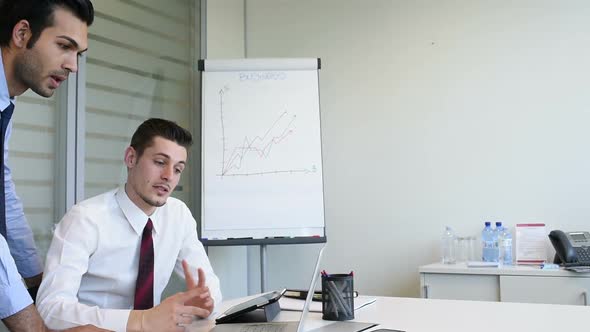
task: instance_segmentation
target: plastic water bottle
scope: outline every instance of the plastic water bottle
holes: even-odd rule
[[[503,227],[501,222],[496,222],[496,227],[494,231],[496,233],[498,248],[498,262],[502,264],[503,254]]]
[[[503,229],[502,222],[495,222],[495,229],[493,230],[494,240],[494,254],[493,252],[494,258],[494,262],[501,262],[500,255],[501,251],[500,247],[501,245],[501,241],[500,239],[502,235]]]
[[[505,265],[512,265],[512,237],[510,232],[507,227],[502,227],[501,234],[499,238],[500,248],[500,261]]]
[[[482,237],[482,261],[487,262],[493,262],[497,261],[497,255],[494,255],[495,251],[494,247],[496,246],[495,238],[494,236],[494,232],[491,227],[491,222],[485,222],[485,226],[482,232],[481,239]]]
[[[452,230],[449,226],[446,226],[445,231],[441,239],[442,257],[442,263],[447,264],[453,264],[456,262],[455,251],[455,236]]]

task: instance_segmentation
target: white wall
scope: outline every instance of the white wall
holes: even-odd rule
[[[418,266],[439,260],[439,238],[445,225],[450,225],[461,235],[478,235],[484,220],[501,220],[511,226],[520,222],[546,222],[548,230],[559,228],[568,230],[587,229],[590,207],[586,201],[590,194],[590,158],[586,152],[590,141],[590,95],[586,92],[590,82],[590,20],[590,8],[585,1],[514,1],[272,0],[247,0],[245,4],[246,22],[246,54],[250,57],[321,57],[323,66],[320,75],[326,212],[328,244],[323,266],[330,272],[355,271],[355,286],[361,293],[403,296],[419,296]],[[308,246],[282,246],[269,248],[270,287],[304,287],[309,278],[306,264],[317,250]]]
[[[206,58],[241,58],[245,56],[244,15],[244,0],[214,0],[210,1],[204,0],[200,0],[206,6],[206,25],[204,33],[206,34]]]

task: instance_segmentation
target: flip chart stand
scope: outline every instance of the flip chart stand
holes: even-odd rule
[[[207,254],[209,254],[209,246],[260,246],[260,271],[261,275],[260,282],[261,287],[260,292],[267,292],[267,272],[268,268],[267,249],[268,245],[279,245],[302,244],[327,243],[327,237],[323,236],[311,236],[307,237],[293,237],[289,238],[285,237],[274,238],[254,239],[250,238],[244,239],[213,239],[199,238],[204,247]]]
[[[261,277],[261,291],[262,293],[266,292],[267,272],[267,245],[265,244],[261,244],[260,247],[260,265],[261,271],[260,269]]]

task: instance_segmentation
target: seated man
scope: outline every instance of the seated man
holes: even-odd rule
[[[47,256],[44,276],[37,299],[40,314],[50,328],[64,328],[85,324],[91,324],[114,331],[178,331],[181,324],[190,324],[194,317],[207,317],[221,300],[219,281],[213,271],[202,245],[198,240],[195,221],[186,205],[177,199],[169,197],[178,183],[186,164],[188,147],[193,143],[189,132],[172,122],[160,119],[149,119],[139,126],[132,138],[130,146],[126,149],[124,159],[128,172],[126,184],[119,188],[81,202],[73,207],[58,224]],[[187,291],[170,297],[160,303],[162,292],[174,271],[186,280]]]

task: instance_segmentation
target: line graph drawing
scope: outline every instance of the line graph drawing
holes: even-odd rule
[[[309,168],[277,169],[266,170],[258,169],[254,169],[248,166],[248,162],[255,158],[259,160],[268,160],[272,155],[272,151],[280,147],[281,143],[285,142],[295,134],[296,128],[297,115],[290,115],[286,108],[280,112],[276,119],[270,124],[263,134],[243,137],[237,145],[229,147],[226,129],[224,108],[226,95],[231,90],[225,86],[218,91],[219,101],[219,112],[221,127],[222,150],[221,171],[218,175],[223,177],[232,176],[259,176],[263,175],[287,173],[291,174],[296,173],[313,173],[317,172],[317,168],[314,164]]]
[[[318,64],[316,58],[307,68],[297,59],[294,64],[282,64],[283,59],[272,61],[264,59],[241,59],[237,61],[227,60],[213,61],[210,66],[204,65],[202,73],[201,96],[201,205],[201,237],[221,239],[248,237],[255,239],[264,239],[270,237],[308,237],[325,234],[323,188],[322,143]]]

